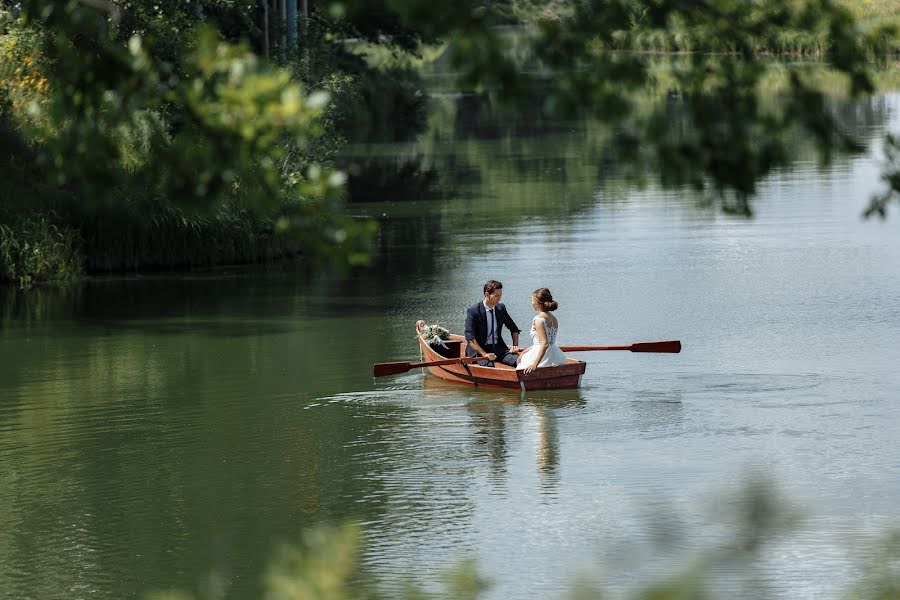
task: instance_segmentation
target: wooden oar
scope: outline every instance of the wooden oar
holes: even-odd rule
[[[479,356],[474,357],[456,358],[450,359],[416,363],[404,362],[378,363],[373,365],[373,372],[375,377],[391,375],[403,373],[415,368],[438,366],[445,365],[470,363],[488,360],[486,357]]]
[[[618,350],[625,350],[633,352],[677,353],[681,352],[681,342],[677,340],[669,341],[643,342],[633,344],[626,346],[560,346],[562,352],[595,351]]]

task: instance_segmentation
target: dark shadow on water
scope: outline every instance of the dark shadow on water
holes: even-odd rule
[[[48,328],[59,322],[73,323],[89,330],[150,330],[163,334],[197,333],[218,336],[245,336],[289,333],[295,330],[286,323],[299,316],[384,315],[383,299],[391,296],[392,286],[408,280],[406,273],[429,269],[428,253],[410,253],[408,260],[399,259],[382,273],[377,269],[363,269],[346,274],[321,274],[311,278],[304,266],[295,264],[237,267],[199,272],[93,278],[68,286],[41,286],[26,290],[0,285],[0,329]]]
[[[202,321],[188,318],[180,321],[146,320],[124,320],[118,321],[103,319],[82,319],[81,323],[106,332],[143,331],[157,335],[183,335],[188,333],[216,337],[226,337],[231,338],[281,334],[296,332],[297,328],[289,326],[277,320],[270,321],[256,320],[238,322],[233,320],[221,321]]]

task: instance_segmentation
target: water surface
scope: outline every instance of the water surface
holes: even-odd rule
[[[635,188],[606,170],[585,124],[503,122],[481,112],[477,99],[450,95],[426,135],[415,143],[351,149],[367,156],[404,157],[435,173],[420,199],[359,205],[353,210],[380,218],[384,226],[375,268],[343,280],[283,266],[261,271],[222,269],[214,273],[96,280],[66,291],[0,292],[0,591],[9,598],[129,598],[173,587],[232,599],[259,596],[261,575],[281,542],[296,543],[307,526],[361,520],[369,535],[363,561],[389,595],[407,577],[438,590],[441,571],[470,556],[492,583],[489,598],[562,597],[577,574],[589,572],[620,592],[678,564],[671,559],[728,535],[713,507],[755,472],[765,472],[808,516],[798,531],[767,550],[753,577],[779,597],[833,596],[856,577],[855,550],[900,517],[900,451],[897,446],[900,328],[900,218],[865,222],[859,215],[878,184],[877,140],[886,129],[900,130],[898,97],[879,98],[861,107],[852,125],[872,144],[869,153],[821,167],[801,152],[793,168],[762,181],[753,219],[726,216],[686,193]],[[581,390],[520,394],[451,386],[417,372],[373,381],[371,363],[418,358],[412,325],[419,317],[461,331],[466,307],[477,301],[488,277],[504,282],[504,300],[521,328],[528,330],[531,290],[547,285],[557,297],[563,344],[621,344],[653,339],[682,339],[681,355],[585,354],[587,369]]]

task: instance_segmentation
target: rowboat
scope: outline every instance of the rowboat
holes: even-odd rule
[[[498,362],[493,367],[461,362],[426,367],[430,374],[447,381],[471,385],[499,388],[530,390],[571,389],[578,388],[586,368],[586,363],[569,357],[566,364],[538,368],[529,374]],[[462,335],[450,334],[448,339],[443,340],[443,346],[432,346],[419,335],[419,324],[416,329],[423,360],[428,362],[439,361],[446,363],[450,359],[465,359],[466,340]]]

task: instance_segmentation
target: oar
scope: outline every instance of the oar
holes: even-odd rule
[[[378,363],[373,365],[373,372],[375,377],[391,375],[403,373],[415,368],[428,367],[455,364],[471,363],[488,360],[485,356],[476,356],[474,357],[456,358],[450,359],[416,363],[404,362]]]
[[[633,344],[626,346],[560,346],[562,352],[595,351],[618,350],[625,350],[633,352],[679,353],[681,350],[681,342],[677,340],[669,341],[643,342]]]

